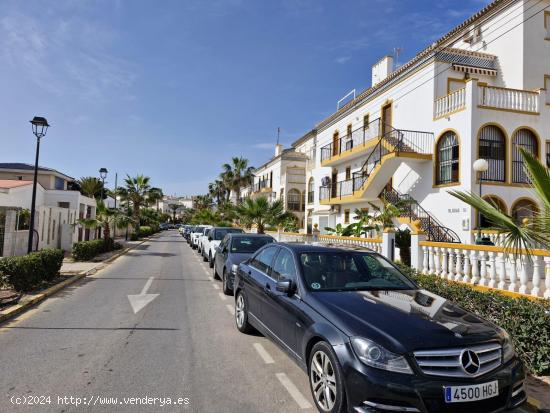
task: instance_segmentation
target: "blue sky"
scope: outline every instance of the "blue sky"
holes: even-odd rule
[[[369,86],[371,64],[400,46],[402,63],[489,2],[485,0],[338,0],[66,0],[36,1],[0,0],[0,144],[0,162],[33,162],[35,141],[28,122],[34,115],[45,115],[52,125],[41,147],[41,163],[76,177],[95,175],[100,167],[107,167],[111,173],[109,180],[114,185],[114,171],[121,175],[143,173],[150,176],[154,185],[163,187],[166,193],[189,194],[203,193],[231,156],[244,156],[255,166],[272,157],[277,127],[281,127],[281,142],[286,146],[334,111],[338,99],[355,87],[358,92]]]

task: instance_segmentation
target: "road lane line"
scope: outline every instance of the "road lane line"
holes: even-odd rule
[[[230,313],[230,314],[234,316],[235,314],[234,306],[227,304],[226,307]]]
[[[219,290],[220,288],[218,284],[212,284],[212,285],[215,289]]]
[[[253,343],[253,345],[256,350],[260,356],[263,360],[265,364],[273,364],[274,362],[273,358],[270,355],[264,347],[259,343]]]
[[[225,301],[227,299],[226,295],[220,292],[219,294],[218,292],[219,297],[223,300]]]
[[[302,409],[308,409],[313,407],[308,401],[301,393],[294,384],[288,377],[285,373],[275,373],[278,379],[298,405]]]

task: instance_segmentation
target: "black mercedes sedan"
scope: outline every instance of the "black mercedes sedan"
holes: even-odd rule
[[[227,295],[233,294],[233,281],[239,264],[249,258],[259,249],[265,245],[275,242],[274,238],[269,235],[263,234],[241,233],[230,233],[225,236],[216,250],[213,267],[214,271],[214,279],[222,279],[222,290]]]
[[[523,388],[524,370],[505,331],[491,323],[418,286],[381,255],[366,249],[285,243],[266,245],[239,266],[235,280],[235,315],[237,328],[244,333],[256,329],[273,340],[307,372],[313,398],[320,412],[452,412],[485,413],[502,411],[522,404],[527,399]]]

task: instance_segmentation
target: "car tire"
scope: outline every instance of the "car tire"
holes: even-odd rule
[[[214,259],[212,257],[211,253],[209,253],[208,261],[209,263],[209,267],[212,268],[214,267]]]
[[[233,289],[228,287],[228,276],[227,271],[224,270],[224,272],[222,276],[222,290],[225,295],[230,295],[230,296],[234,294]]]
[[[237,329],[242,333],[247,334],[253,331],[253,328],[250,324],[248,320],[248,305],[247,301],[246,296],[243,290],[240,290],[237,295],[235,302],[235,320]]]
[[[209,260],[208,256],[205,255],[204,250],[203,248],[202,254],[201,252],[203,259],[204,262],[208,262]]]
[[[215,280],[219,279],[219,275],[218,275],[215,263],[214,262],[213,271],[213,277]]]
[[[346,412],[346,402],[345,387],[343,381],[343,375],[341,366],[332,348],[327,342],[322,341],[315,344],[310,353],[308,364],[308,376],[313,399],[319,411],[325,413],[342,413]]]

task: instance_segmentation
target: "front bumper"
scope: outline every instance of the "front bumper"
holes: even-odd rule
[[[429,376],[415,370],[415,374],[411,375],[395,373],[369,367],[357,359],[349,345],[334,347],[338,357],[341,362],[345,379],[349,411],[360,413],[400,412],[433,413],[445,412],[454,413],[487,413],[500,412],[521,405],[527,398],[522,384],[525,377],[523,365],[517,358],[482,376],[475,378],[464,379],[460,378]],[[444,386],[462,386],[489,382],[498,379],[499,396],[474,402],[455,403],[445,404],[443,390]]]

